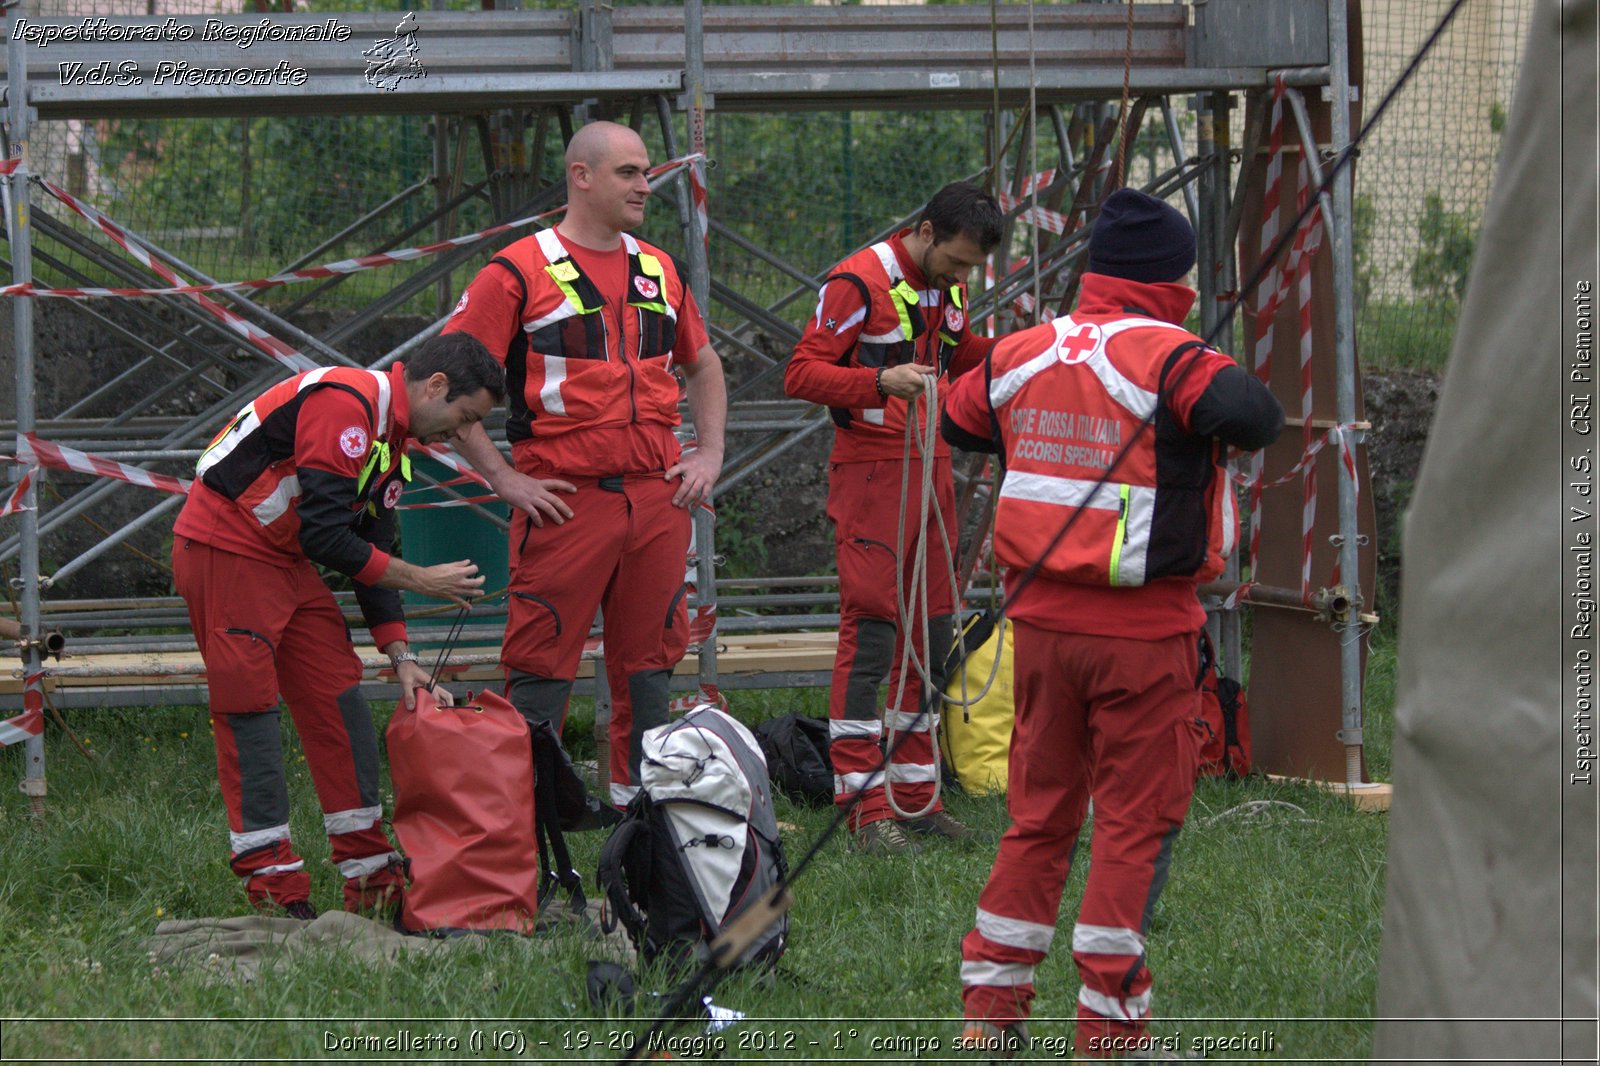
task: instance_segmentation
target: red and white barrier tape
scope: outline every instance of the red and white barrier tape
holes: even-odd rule
[[[278,360],[297,372],[318,368],[318,364],[288,344],[199,292],[187,292],[199,305],[249,342],[252,346]],[[79,215],[99,228],[117,244],[154,273],[175,284],[181,283],[175,272],[155,258],[117,223],[48,181],[39,179],[43,188]],[[31,291],[25,295],[39,295]]]
[[[29,465],[91,474],[178,495],[186,495],[193,483],[189,480],[152,472],[71,448],[44,441],[35,434],[29,432],[18,442],[18,458]],[[25,453],[31,453],[31,458],[24,458]]]
[[[45,675],[41,672],[26,677],[23,697],[25,710],[20,714],[0,722],[0,747],[8,746],[41,735],[43,730],[43,700],[42,681]]]
[[[1299,296],[1301,411],[1303,423],[1303,449],[1309,448],[1314,436],[1313,393],[1313,336],[1311,303],[1312,297],[1311,258],[1305,255],[1297,265],[1297,281]],[[1313,462],[1307,466],[1303,477],[1301,593],[1303,602],[1309,604],[1311,595],[1311,571],[1317,500],[1316,466]],[[1308,167],[1301,163],[1296,195],[1297,211],[1303,210],[1308,194]]]
[[[16,514],[26,510],[35,509],[24,504],[28,491],[31,486],[36,468],[30,466],[22,475],[13,491],[0,506],[0,517]]]
[[[686,713],[703,704],[710,704],[724,711],[728,711],[728,701],[715,684],[703,684],[697,692],[679,697],[670,702],[668,708],[669,715],[676,716]]]
[[[187,285],[177,284],[164,288],[42,288],[29,283],[0,287],[0,295],[73,298],[134,297],[205,294],[215,292],[250,291],[364,271],[417,259],[489,238],[564,213],[566,204],[539,214],[498,225],[473,233],[410,248],[367,255],[287,272],[266,278],[243,281]],[[120,226],[42,178],[39,183],[51,194],[100,228],[152,270],[175,282],[178,277],[163,269],[158,269]],[[692,183],[697,180],[695,171],[705,157],[691,154],[650,168],[649,178],[661,180],[685,166],[690,169]],[[695,185],[695,198],[703,232],[706,232],[704,185]]]
[[[689,161],[688,170],[693,208],[704,243],[705,249],[709,254],[709,227],[707,203],[708,199],[705,172],[705,157],[698,153],[683,158]]]
[[[1260,238],[1257,252],[1261,258],[1267,256],[1277,239],[1280,189],[1283,158],[1283,115],[1285,83],[1281,75],[1275,83],[1270,123],[1268,162],[1264,183]],[[1256,375],[1263,384],[1270,385],[1270,367],[1273,333],[1273,314],[1269,309],[1278,269],[1273,265],[1262,280],[1256,294],[1255,337],[1254,354]],[[1251,580],[1255,579],[1258,566],[1262,522],[1261,499],[1265,457],[1264,450],[1257,450],[1251,457],[1250,525],[1248,563]]]

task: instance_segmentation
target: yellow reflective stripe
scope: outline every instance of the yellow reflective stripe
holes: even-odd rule
[[[1110,584],[1115,586],[1120,584],[1119,578],[1120,560],[1124,544],[1127,537],[1127,524],[1130,508],[1130,485],[1122,484],[1119,493],[1119,511],[1110,560],[1109,571]]]
[[[400,464],[402,480],[409,483],[412,479],[412,465],[409,453],[403,452],[401,456]]]
[[[629,293],[629,305],[663,314],[667,313],[668,309],[665,299],[666,288],[663,269],[659,258],[650,253],[639,251],[637,256],[641,272],[652,279],[656,283],[661,299],[653,301],[646,300],[635,291]]]
[[[891,299],[899,318],[903,336],[908,340],[912,340],[915,334],[909,310],[910,307],[920,307],[920,296],[902,277],[890,291]]]
[[[362,493],[370,481],[375,469],[379,470],[380,474],[386,473],[389,468],[390,449],[386,441],[374,440],[371,447],[368,460],[357,481],[357,492],[358,496]]]
[[[568,302],[579,314],[595,313],[601,309],[601,305],[586,307],[572,283],[581,276],[575,264],[569,259],[563,259],[546,265],[546,272],[561,291]]]
[[[952,303],[959,309],[964,309],[962,290],[960,286],[952,286],[949,292]]]

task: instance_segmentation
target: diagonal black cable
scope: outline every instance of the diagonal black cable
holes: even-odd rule
[[[1358,149],[1429,54],[1467,0],[1455,0],[1360,129],[1338,156],[1290,225],[1286,227],[1268,253],[1260,258],[1246,282],[1239,287],[1218,321],[1202,339],[1208,347],[1230,324],[1246,298],[1252,295],[1274,263],[1297,237],[1297,232],[1354,157]],[[721,955],[714,946],[710,957],[670,995],[656,1020],[621,1062],[634,1061],[658,1032],[679,1018],[678,1014],[719,971]],[[1006,604],[1035,579],[1043,562],[1079,520],[1085,509],[1081,504],[1070,513],[1034,562],[1024,571],[995,612],[996,621],[1004,617]],[[784,895],[852,812],[864,793],[859,790],[839,812],[775,891]],[[1088,495],[1092,497],[1122,464],[1141,437],[1153,427],[1155,413],[1146,417],[1120,450]],[[929,713],[941,694],[925,692],[913,723],[886,751],[874,773],[884,773],[904,740]],[[1189,359],[1170,384],[1169,392],[1179,385],[1198,360]],[[958,668],[965,661],[967,651],[964,640],[959,646]]]

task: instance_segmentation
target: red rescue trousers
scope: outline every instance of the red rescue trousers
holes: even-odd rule
[[[687,649],[688,629],[685,576],[691,528],[690,512],[670,504],[679,483],[654,474],[600,479],[562,476],[577,487],[576,493],[562,496],[574,513],[565,523],[534,526],[526,513],[519,510],[512,521],[510,599],[502,659],[508,673],[507,697],[530,721],[549,720],[559,733],[572,685],[597,608],[603,608],[604,653],[612,707],[609,731],[611,800],[621,807],[636,793],[643,731],[667,721],[668,679]]]
[[[840,628],[830,694],[830,754],[834,770],[835,803],[843,807],[858,791],[865,792],[852,816],[852,828],[894,816],[885,794],[883,774],[876,774],[889,733],[906,733],[887,771],[897,807],[911,814],[921,812],[933,798],[937,771],[932,740],[940,707],[937,702],[917,720],[924,687],[915,665],[908,661],[902,677],[903,648],[908,634],[919,658],[939,680],[952,642],[953,601],[946,541],[953,553],[956,545],[955,509],[950,460],[934,460],[933,481],[938,510],[931,508],[924,527],[919,499],[923,465],[914,458],[909,467],[904,539],[899,542],[903,465],[896,459],[831,464],[827,515],[833,523],[840,588]],[[923,648],[920,597],[913,598],[912,580],[918,540],[925,542],[930,651]],[[887,708],[879,718],[878,685],[888,676]],[[897,601],[897,583],[911,616],[903,621]],[[944,538],[940,533],[939,515],[944,519]]]
[[[1075,1044],[1078,1057],[1108,1058],[1129,1048],[1149,1023],[1152,977],[1144,955],[1153,909],[1167,879],[1172,847],[1192,797],[1199,746],[1196,637],[1193,633],[1152,641],[1052,632],[1014,621],[1016,721],[1010,750],[1008,808],[1012,820],[978,904],[976,926],[963,940],[961,975],[966,1016],[1002,1024],[1027,1017],[1034,994],[1034,971],[1049,949],[1068,872],[1091,797],[1095,809],[1087,881],[1072,938],[1072,954],[1081,979]]]
[[[172,548],[176,589],[184,599],[206,669],[220,785],[229,821],[232,867],[257,905],[308,900],[311,880],[290,841],[289,802],[280,731],[279,694],[288,704],[319,799],[334,861],[345,877],[345,908],[362,909],[403,884],[397,856],[382,827],[377,740],[369,708],[359,689],[362,670],[334,597],[308,560],[287,567],[230,553],[180,536]]]

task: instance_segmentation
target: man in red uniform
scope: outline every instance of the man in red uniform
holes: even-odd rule
[[[950,557],[957,539],[949,447],[940,439],[932,459],[932,481],[938,506],[923,528],[919,490],[925,473],[915,444],[908,474],[901,478],[909,402],[923,395],[931,377],[942,395],[951,380],[980,364],[995,343],[968,330],[965,278],[999,242],[1003,217],[994,198],[968,183],[952,183],[935,194],[914,226],[845,259],[830,274],[785,374],[787,395],[829,406],[835,422],[827,513],[834,526],[840,590],[840,630],[830,696],[830,748],[838,806],[863,793],[850,818],[856,841],[866,851],[895,852],[912,848],[901,823],[920,833],[959,838],[967,831],[937,802],[933,734],[938,706],[917,717],[924,686],[914,663],[900,670],[906,636],[941,690],[944,662],[953,641],[955,614]],[[912,579],[918,543],[926,549],[927,618],[918,610]],[[887,737],[905,732],[886,775],[892,798],[878,769]],[[889,704],[880,718],[877,685],[888,675]],[[907,518],[904,540],[898,540],[903,493]],[[917,406],[916,421],[927,416],[925,402]],[[930,648],[920,647],[924,623]]]
[[[1066,877],[1091,797],[1095,811],[1088,879],[1071,940],[1081,980],[1075,1050],[1083,1058],[1146,1054],[1152,978],[1145,959],[1146,936],[1193,789],[1198,748],[1197,632],[1205,622],[1196,587],[1220,573],[1238,528],[1235,498],[1223,464],[1225,445],[1256,450],[1275,440],[1283,425],[1283,410],[1260,381],[1180,327],[1196,294],[1179,283],[1196,260],[1193,230],[1180,212],[1146,194],[1122,189],[1107,199],[1093,229],[1080,299],[1073,314],[1008,337],[993,352],[984,371],[957,382],[944,412],[943,435],[962,448],[999,450],[1007,467],[995,518],[995,556],[1009,568],[1006,608],[1015,636],[1015,727],[1010,751],[1008,808],[1012,818],[961,953],[967,1043],[1002,1053],[1025,1048],[1034,972],[1052,942]]]
[[[452,440],[487,414],[504,394],[503,371],[472,338],[442,338],[425,344],[410,363],[382,372],[336,366],[303,373],[270,388],[238,414],[201,455],[193,487],[175,524],[173,568],[206,667],[220,783],[230,823],[231,865],[257,906],[278,905],[297,918],[313,918],[309,876],[290,842],[288,796],[280,737],[280,692],[294,720],[324,813],[333,859],[345,877],[344,904],[350,911],[396,902],[405,885],[397,857],[381,826],[378,748],[370,712],[359,687],[363,671],[340,610],[316,569],[317,564],[350,577],[375,644],[391,658],[407,707],[429,678],[409,648],[398,588],[465,603],[484,581],[469,560],[418,568],[391,554],[397,500],[409,475],[408,442]]]
[[[637,790],[642,732],[667,721],[668,679],[688,645],[684,576],[693,507],[708,499],[722,462],[727,395],[722,370],[695,302],[669,256],[627,232],[643,223],[649,159],[638,134],[612,122],[582,126],[566,150],[568,210],[562,223],[505,247],[471,282],[444,331],[468,333],[482,341],[507,368],[511,467],[480,428],[458,448],[516,509],[510,534],[511,594],[503,654],[509,698],[530,721],[547,720],[559,731],[595,608],[603,606],[605,657],[611,693],[610,754],[611,800],[624,806]],[[676,437],[680,386],[675,370],[684,376],[698,446],[684,453]]]

